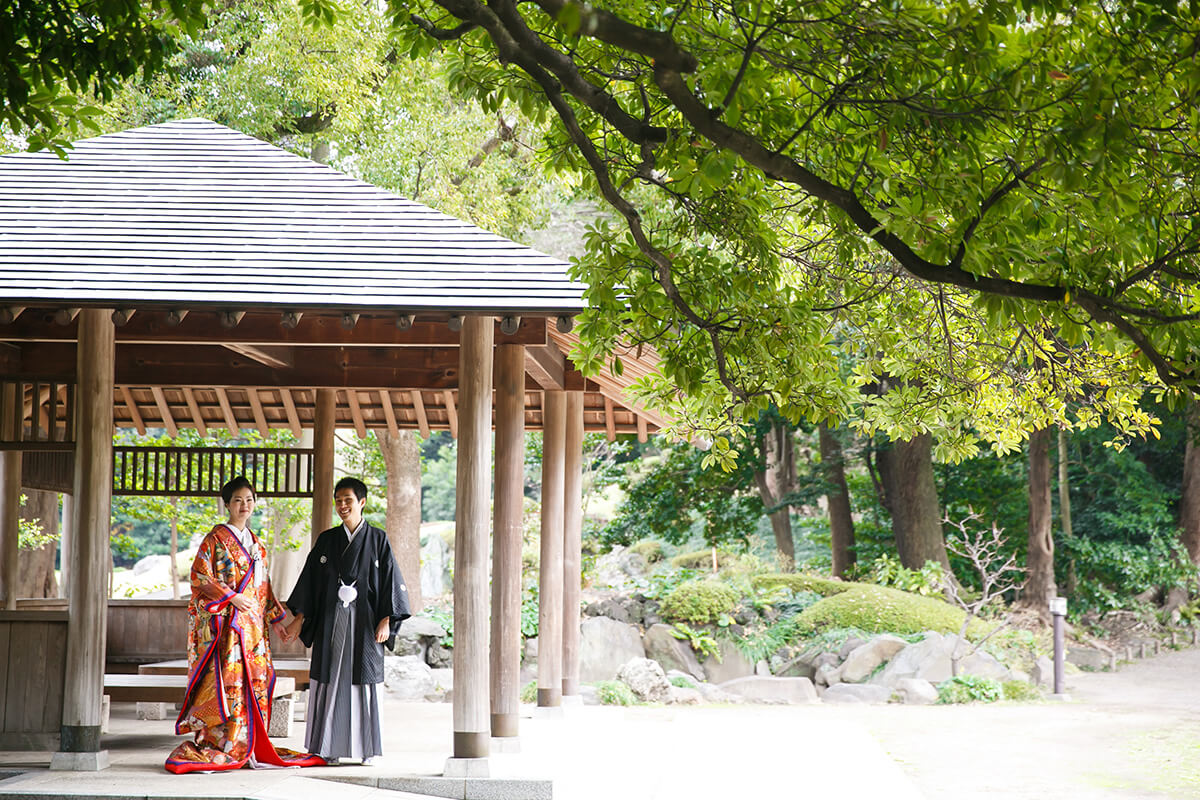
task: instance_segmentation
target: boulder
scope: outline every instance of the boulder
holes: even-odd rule
[[[647,563],[642,555],[630,551],[625,547],[618,545],[609,552],[597,558],[594,573],[593,586],[610,588],[620,590],[635,589],[639,579],[646,575]]]
[[[935,685],[951,677],[951,652],[958,643],[958,636],[951,634],[944,635],[929,631],[921,641],[906,646],[894,656],[883,671],[870,679],[869,683],[896,689],[900,680],[906,678],[920,678]],[[958,674],[990,678],[1003,682],[1012,679],[1011,671],[986,652],[976,651],[973,655],[959,659]],[[971,645],[966,643],[961,650],[969,650]]]
[[[584,620],[580,627],[580,682],[587,683],[614,679],[620,667],[631,659],[646,657],[641,634],[637,627],[604,617],[591,617]]]
[[[601,705],[598,692],[595,686],[585,684],[580,686],[580,693],[581,699],[584,705]]]
[[[679,687],[671,685],[668,700],[669,704],[684,705],[700,705],[703,701],[703,696],[699,690],[694,688]]]
[[[905,704],[921,705],[937,703],[938,691],[932,684],[925,680],[914,678],[900,679],[896,690]]]
[[[677,679],[682,679],[687,682],[689,688],[696,688],[701,681],[696,680],[694,677],[687,673],[676,669],[670,669],[666,671],[666,676],[668,680],[674,683]]]
[[[536,664],[538,656],[538,637],[530,637],[524,641],[522,653],[522,664]]]
[[[816,685],[823,686],[831,686],[840,682],[840,667],[828,664],[822,664],[816,671],[813,680]]]
[[[450,548],[440,534],[433,532],[429,533],[420,553],[421,566],[419,574],[422,597],[426,599],[443,595],[451,584],[450,569]]]
[[[630,623],[635,622],[627,607],[620,598],[606,598],[588,604],[585,610],[585,616],[601,616],[624,623]]]
[[[1044,688],[1053,689],[1054,669],[1054,665],[1052,660],[1047,656],[1043,655],[1038,657],[1031,670],[1030,675],[1030,680],[1033,685]]]
[[[161,573],[164,581],[169,581],[170,565],[170,557],[167,555],[149,555],[138,560],[131,569],[133,575],[138,576],[154,573]]]
[[[908,646],[908,642],[898,637],[890,635],[882,635],[873,638],[853,649],[847,656],[841,668],[840,681],[848,683],[859,683],[865,680],[882,664],[888,661],[898,652]]]
[[[452,666],[452,650],[442,645],[440,641],[433,641],[428,647],[425,658],[426,662],[430,667],[437,668],[446,668]]]
[[[705,680],[705,673],[691,647],[686,641],[676,638],[672,632],[672,627],[664,624],[656,624],[647,629],[642,637],[646,657],[657,661],[665,671],[678,670],[700,681]]]
[[[1072,645],[1067,649],[1066,660],[1082,669],[1092,671],[1098,671],[1109,670],[1113,655],[1110,650],[1078,645]]]
[[[806,678],[796,678],[752,676],[732,680],[719,684],[722,691],[751,700],[763,702],[776,702],[792,704],[802,704],[819,702],[818,694],[812,682]]]
[[[844,660],[856,649],[866,643],[866,640],[856,636],[850,636],[843,644],[837,654],[840,660]]]
[[[402,624],[400,630],[400,636],[423,637],[440,639],[446,635],[446,629],[434,620],[424,616],[417,615],[406,619]]]
[[[878,704],[887,703],[890,699],[892,693],[890,689],[884,686],[868,684],[856,684],[838,683],[828,688],[821,696],[822,701],[830,703],[857,703]]]
[[[733,703],[744,702],[744,698],[739,695],[733,695],[725,691],[718,686],[711,683],[701,683],[697,688],[706,703]]]
[[[782,677],[803,677],[813,679],[816,671],[813,665],[799,656],[781,650],[771,656],[769,662],[771,674]]]
[[[655,661],[645,658],[633,658],[618,668],[617,679],[625,683],[639,700],[652,703],[667,702],[671,695],[671,686],[661,666]]]
[[[384,683],[386,688],[397,699],[404,701],[420,701],[435,690],[435,682],[432,669],[417,657],[413,656],[384,656]]]
[[[718,640],[720,659],[709,657],[701,662],[701,666],[709,681],[719,684],[738,678],[755,675],[755,664],[748,661],[732,642],[723,638]]]

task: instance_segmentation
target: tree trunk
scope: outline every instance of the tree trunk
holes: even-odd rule
[[[38,598],[57,597],[58,586],[55,574],[55,562],[57,553],[59,524],[58,513],[58,496],[56,492],[24,488],[21,492],[26,495],[26,502],[19,515],[25,520],[37,520],[43,532],[55,538],[37,550],[21,550],[18,557],[19,571],[17,597]]]
[[[1057,436],[1058,464],[1058,486],[1060,506],[1060,518],[1062,537],[1062,541],[1069,542],[1073,537],[1073,530],[1071,512],[1069,469],[1069,463],[1066,433],[1064,429],[1059,428]],[[1077,583],[1075,560],[1073,556],[1068,559],[1066,572],[1064,589],[1067,596],[1074,595]]]
[[[1049,445],[1052,433],[1050,429],[1042,429],[1032,432],[1029,439],[1028,475],[1029,511],[1028,526],[1027,579],[1021,593],[1021,604],[1040,612],[1047,611],[1050,599],[1056,595],[1054,571],[1054,547],[1052,531],[1052,518]]]
[[[755,477],[762,501],[768,512],[778,551],[781,571],[789,572],[794,569],[795,555],[790,519],[790,506],[777,507],[791,490],[795,472],[793,435],[791,429],[777,420],[763,436],[762,443],[764,470],[755,472]]]
[[[387,471],[387,535],[406,585],[413,614],[423,607],[420,583],[421,466],[417,434],[412,431],[401,430],[394,435],[387,431],[380,431],[377,436]]]
[[[173,599],[180,599],[177,563],[178,549],[178,498],[170,498],[171,509],[169,562],[170,582]],[[271,537],[273,542],[278,537]]]
[[[1180,524],[1182,540],[1193,564],[1200,565],[1200,440],[1200,405],[1194,400],[1189,406],[1180,505]]]
[[[825,480],[829,488],[826,494],[831,532],[832,574],[837,577],[844,577],[846,572],[856,563],[855,536],[844,466],[844,455],[841,443],[836,434],[822,423],[819,427],[819,443]]]
[[[891,516],[893,531],[901,564],[908,569],[919,569],[928,561],[937,561],[949,572],[949,564],[942,527],[942,519],[932,465],[932,438],[930,434],[922,434],[910,440],[893,442],[878,453],[877,463]]]

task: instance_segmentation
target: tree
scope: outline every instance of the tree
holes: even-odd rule
[[[1054,570],[1054,546],[1052,522],[1051,477],[1049,446],[1053,432],[1049,429],[1041,429],[1031,433],[1028,444],[1028,491],[1029,505],[1028,528],[1028,542],[1026,562],[1026,580],[1021,590],[1021,602],[1028,607],[1047,615],[1049,600],[1057,595]]]
[[[60,151],[84,129],[98,130],[91,121],[97,110],[77,97],[86,92],[106,100],[123,80],[143,70],[150,73],[162,67],[179,34],[199,27],[204,21],[205,0],[59,0],[1,0],[0,5],[0,51],[3,55],[3,78],[0,83],[0,125],[7,125],[13,133],[26,136],[31,149],[51,148]]]
[[[756,438],[760,455],[755,461],[754,480],[773,530],[781,571],[793,571],[795,562],[795,550],[791,522],[791,499],[796,490],[795,442],[792,429],[785,420],[775,414],[764,414],[759,421]]]
[[[959,521],[944,520],[958,531],[947,544],[955,555],[963,559],[978,578],[979,592],[967,595],[951,573],[947,573],[942,587],[951,600],[965,611],[959,634],[951,653],[951,674],[956,677],[960,660],[973,654],[992,636],[1008,623],[1004,621],[964,650],[971,622],[988,606],[1001,598],[1016,585],[1010,574],[1016,571],[1016,557],[1010,554],[1006,557],[1002,530],[993,522],[989,531],[967,529],[969,525],[978,521],[980,516],[973,514]]]
[[[386,484],[387,514],[386,531],[401,574],[406,577],[410,605],[414,613],[423,607],[420,574],[420,526],[422,518],[421,495],[421,465],[418,435],[412,431],[402,430],[395,434],[385,431],[377,434],[380,452],[386,467],[387,480]]]
[[[1193,564],[1200,565],[1200,448],[1196,439],[1200,436],[1200,406],[1194,401],[1188,405],[1184,460],[1180,502],[1180,517],[1181,539]]]
[[[902,565],[908,569],[920,570],[928,560],[941,564],[949,573],[949,564],[942,527],[942,516],[933,471],[931,435],[923,434],[908,440],[893,441],[878,450],[876,459],[885,506],[891,515],[897,551]]]
[[[554,122],[549,142],[556,167],[577,171],[618,212],[625,230],[598,225],[579,269],[592,309],[580,326],[584,365],[594,367],[620,340],[653,342],[663,356],[665,382],[645,388],[647,398],[676,408],[686,422],[727,431],[774,403],[788,418],[837,418],[858,402],[854,389],[885,373],[902,379],[882,402],[864,405],[862,425],[902,441],[934,429],[940,447],[970,455],[961,443],[979,437],[1011,450],[1030,429],[1087,420],[1093,409],[1139,429],[1150,423],[1135,407],[1146,382],[1191,385],[1196,362],[1197,172],[1195,25],[1185,4],[1133,0],[1116,8],[1097,2],[933,3],[926,0],[668,4],[615,0],[596,5],[570,0],[485,3],[481,0],[392,0],[418,56],[437,50],[458,62],[454,86],[489,109],[509,100]],[[827,355],[839,329],[853,331],[863,357],[847,379]],[[1041,359],[1052,367],[1032,374],[1014,368]],[[1076,415],[1063,400],[1084,397]]]
[[[819,427],[819,443],[822,466],[827,487],[825,495],[827,500],[831,535],[832,575],[843,578],[857,561],[855,543],[854,524],[851,511],[849,490],[846,481],[844,459],[844,449],[837,433],[823,423]]]
[[[59,539],[59,500],[57,492],[29,489],[21,494],[19,529],[19,578],[16,597],[54,597],[58,595],[58,585],[55,573],[55,565]]]

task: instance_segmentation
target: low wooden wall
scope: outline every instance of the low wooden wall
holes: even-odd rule
[[[58,750],[63,706],[68,625],[68,613],[64,610],[18,610],[0,612],[0,750]]]

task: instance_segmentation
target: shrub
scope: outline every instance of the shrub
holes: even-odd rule
[[[1023,702],[1042,700],[1042,693],[1038,688],[1024,681],[1014,680],[1003,682],[1001,688],[1004,700]]]
[[[679,554],[671,558],[670,562],[672,566],[679,568],[712,570],[712,549],[703,549]],[[724,565],[728,560],[737,558],[729,553],[719,550],[717,554],[718,567]]]
[[[931,630],[943,633],[958,633],[964,618],[964,611],[940,600],[869,584],[847,584],[843,592],[827,597],[796,615],[799,634],[833,628],[855,627],[871,633],[915,634]],[[973,620],[967,632],[969,638],[980,638],[988,632],[988,626],[982,620]]]
[[[949,704],[973,702],[994,702],[1002,698],[1002,688],[996,680],[968,675],[963,675],[950,678],[938,684],[938,704]]]
[[[616,705],[627,706],[636,704],[637,700],[629,686],[619,680],[597,682],[596,686],[599,702],[604,705]]]
[[[529,682],[521,689],[519,699],[521,703],[528,704],[532,704],[537,702],[537,681],[535,680]]]
[[[935,596],[941,593],[946,574],[941,564],[936,561],[928,561],[918,570],[908,569],[902,566],[898,557],[890,554],[880,554],[872,563],[869,575],[872,583],[926,596]]]
[[[662,613],[665,619],[703,624],[717,622],[723,615],[731,613],[737,606],[740,598],[737,592],[727,585],[715,580],[701,579],[687,582],[675,588],[662,601]]]
[[[831,596],[845,591],[856,584],[825,577],[808,574],[792,573],[774,573],[752,577],[751,582],[755,588],[786,587],[797,593],[804,592],[814,592],[825,597]]]
[[[669,679],[670,685],[681,688],[697,689],[698,687],[697,683],[686,676],[678,675]]]
[[[641,555],[648,564],[656,563],[662,560],[664,556],[663,547],[661,542],[654,540],[643,540],[631,545],[628,551]]]

